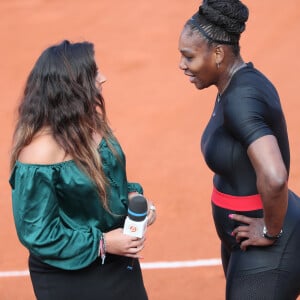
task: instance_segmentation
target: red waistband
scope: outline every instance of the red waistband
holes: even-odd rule
[[[214,204],[220,207],[225,208],[230,210],[243,211],[248,211],[262,209],[263,207],[261,198],[259,194],[252,195],[248,196],[234,196],[227,194],[226,194],[219,192],[214,186],[211,199]]]

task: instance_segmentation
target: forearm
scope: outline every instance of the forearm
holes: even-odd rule
[[[269,234],[273,236],[277,235],[282,229],[285,216],[287,208],[288,198],[288,186],[286,180],[284,183],[276,186],[272,185],[264,184],[258,184],[258,190],[262,198],[264,213],[264,219],[265,225]]]
[[[270,235],[275,235],[279,233],[282,228],[287,208],[288,188],[288,176],[285,164],[284,164],[277,140],[273,135],[266,135],[253,142],[249,147],[247,151],[252,164],[255,170],[257,181],[257,188],[262,199],[264,211],[264,220],[267,230]]]

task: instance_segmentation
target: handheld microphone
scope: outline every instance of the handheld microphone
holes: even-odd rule
[[[123,231],[124,234],[140,238],[142,238],[147,228],[147,216],[148,206],[146,198],[142,195],[140,194],[136,194],[129,200],[128,209],[128,214],[125,220]],[[135,259],[133,258],[132,257],[131,264],[127,266],[128,271],[133,269],[133,267]]]
[[[123,231],[124,234],[140,238],[142,238],[147,228],[147,216],[148,206],[146,198],[142,195],[138,194],[132,197],[129,201],[128,210],[128,214],[125,220]]]

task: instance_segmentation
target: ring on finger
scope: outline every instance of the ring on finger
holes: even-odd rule
[[[152,212],[156,212],[156,208],[152,203],[149,208],[149,210],[154,211]]]

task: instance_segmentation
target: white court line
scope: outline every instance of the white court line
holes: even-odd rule
[[[27,270],[23,270],[25,271],[4,271],[0,272],[0,278],[7,277],[14,277],[29,276],[29,271]]]
[[[182,261],[162,262],[157,262],[141,263],[141,268],[144,269],[163,269],[176,268],[197,267],[212,266],[221,265],[221,260],[216,258],[212,259],[205,259],[186,261]]]
[[[161,262],[157,262],[141,263],[141,268],[144,269],[160,269],[181,268],[199,267],[210,266],[214,266],[221,265],[221,260],[217,258],[212,258],[214,259],[204,259],[185,261],[181,261]],[[0,271],[0,278],[7,277],[16,277],[29,276],[29,272],[28,270],[25,270],[21,271]]]

